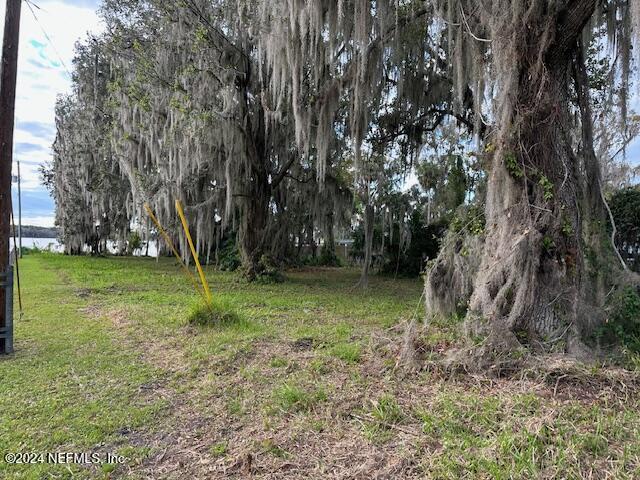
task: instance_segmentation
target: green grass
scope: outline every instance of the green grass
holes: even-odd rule
[[[210,450],[212,455],[216,457],[224,456],[227,452],[228,448],[228,446],[227,442],[222,441],[224,442],[219,442],[211,446]]]
[[[70,466],[74,478],[149,478],[161,457],[169,469],[180,452],[197,452],[206,462],[183,463],[186,478],[212,478],[197,465],[241,465],[248,452],[264,474],[294,463],[310,478],[319,471],[356,472],[371,458],[380,458],[380,465],[404,465],[417,478],[583,478],[593,472],[600,478],[640,479],[640,399],[630,383],[622,395],[594,381],[583,388],[557,388],[526,380],[492,380],[427,371],[406,377],[394,373],[394,346],[383,342],[394,335],[387,328],[411,317],[421,297],[421,281],[372,278],[368,291],[352,290],[360,275],[353,269],[313,269],[287,272],[284,284],[246,284],[236,274],[205,269],[219,311],[234,315],[233,321],[212,322],[189,318],[200,298],[172,260],[71,257],[34,252],[21,263],[26,316],[16,322],[16,355],[0,360],[0,452],[111,452],[127,456],[126,466]],[[458,320],[435,320],[423,339],[428,359],[437,359],[461,339]],[[12,466],[0,461],[0,479],[73,478],[66,465]],[[372,470],[358,475],[402,478],[402,474]]]
[[[327,395],[324,389],[317,387],[307,388],[300,386],[287,383],[279,387],[274,390],[274,400],[277,406],[282,410],[286,412],[305,411],[309,410],[319,403],[327,400]]]
[[[361,357],[361,350],[360,345],[351,343],[338,343],[331,348],[330,353],[337,358],[345,362],[353,364],[359,362]]]
[[[110,442],[124,437],[122,432],[138,428],[152,421],[163,404],[161,400],[141,397],[140,389],[155,376],[155,369],[139,360],[138,353],[122,347],[118,332],[114,331],[110,322],[103,318],[88,318],[80,311],[87,306],[87,301],[75,295],[73,288],[50,268],[44,257],[31,255],[24,260],[21,271],[25,315],[15,321],[16,354],[10,357],[0,358],[0,452],[46,452],[61,451],[84,452],[103,442]],[[45,475],[69,476],[66,466],[41,465],[14,466],[0,461],[0,478],[40,478]],[[78,478],[90,476],[86,469],[71,467]]]
[[[400,422],[403,416],[401,409],[396,400],[392,395],[384,394],[378,401],[374,402],[371,412],[372,417],[383,426],[389,426]]]
[[[371,420],[363,424],[363,431],[366,437],[371,441],[376,443],[385,441],[391,438],[391,430],[393,426],[400,423],[404,417],[402,410],[397,401],[392,395],[384,394],[377,400],[372,402],[372,406],[369,413]]]
[[[288,365],[288,363],[287,359],[279,356],[275,356],[277,357],[273,357],[269,362],[269,365],[274,368],[280,368],[284,367]]]
[[[637,408],[619,411],[604,407],[589,407],[570,402],[559,408],[551,408],[537,396],[530,394],[494,395],[481,396],[478,392],[464,393],[457,390],[439,394],[431,403],[429,409],[416,412],[426,435],[438,440],[440,447],[438,454],[425,462],[425,468],[436,479],[457,474],[462,478],[470,478],[490,474],[497,478],[510,478],[508,471],[516,478],[581,478],[588,469],[588,463],[605,464],[617,458],[602,471],[602,478],[636,478],[638,470],[638,425],[627,423]],[[608,443],[616,443],[615,451],[608,448]]]

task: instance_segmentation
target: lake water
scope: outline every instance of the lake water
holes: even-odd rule
[[[45,250],[50,250],[56,252],[62,252],[63,248],[61,244],[54,238],[34,238],[22,237],[22,246],[25,248],[37,248]],[[13,238],[11,238],[10,244],[12,250],[14,247]]]
[[[22,248],[38,248],[44,250],[48,250],[53,252],[62,253],[64,249],[63,245],[54,238],[36,238],[22,237]],[[157,252],[156,242],[152,241],[149,246],[149,256],[155,257]],[[108,247],[111,253],[116,253],[116,247],[114,242],[109,242]],[[142,249],[135,252],[136,257],[145,254],[145,248]],[[10,245],[12,250],[14,246],[12,237]]]

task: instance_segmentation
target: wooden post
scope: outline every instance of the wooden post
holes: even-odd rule
[[[18,246],[17,246],[19,254],[19,258],[22,258],[22,215],[21,192],[21,180],[20,161],[17,161],[18,189]]]
[[[2,64],[0,80],[0,272],[7,272],[9,268],[9,248],[11,205],[11,183],[15,105],[17,68],[21,4],[21,0],[6,0],[4,35],[1,60]],[[13,298],[7,298],[6,289],[0,288],[0,329],[8,327],[10,319],[7,318],[7,302],[12,302]],[[0,354],[9,353],[11,349],[8,338],[0,338]]]

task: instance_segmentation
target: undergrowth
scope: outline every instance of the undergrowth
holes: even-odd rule
[[[640,353],[640,296],[636,290],[632,286],[628,286],[614,293],[611,298],[609,315],[605,324],[597,331],[596,336],[600,343],[605,345],[616,344],[621,344],[631,352],[636,354]]]

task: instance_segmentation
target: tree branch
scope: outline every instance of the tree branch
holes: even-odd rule
[[[604,195],[601,184],[599,184],[600,188],[599,187],[601,197],[609,216],[612,227],[611,240],[613,248],[624,270],[628,271],[629,269],[621,255],[615,243],[615,237],[617,233],[617,229],[615,223],[613,215]]]
[[[276,176],[272,178],[271,187],[276,188],[282,181],[285,177],[288,171],[291,167],[297,158],[297,154],[291,153],[289,158],[287,162],[280,170]]]
[[[547,52],[547,59],[549,63],[554,64],[564,63],[568,58],[579,36],[583,30],[586,24],[593,14],[598,0],[570,0],[567,5],[558,15],[556,22],[556,39]]]

